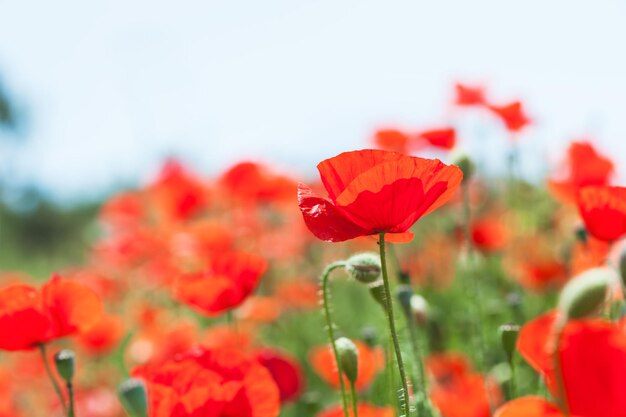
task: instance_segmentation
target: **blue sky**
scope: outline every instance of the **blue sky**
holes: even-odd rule
[[[299,174],[310,174],[317,161],[345,150],[365,147],[374,126],[391,124],[414,128],[451,122],[448,103],[453,80],[487,82],[494,97],[504,101],[521,97],[536,124],[521,140],[527,174],[536,176],[574,138],[592,134],[601,149],[626,164],[626,59],[622,53],[626,32],[626,3],[618,0],[537,0],[515,1],[489,0],[387,1],[345,0],[192,1],[60,0],[54,2],[0,0],[0,74],[12,93],[29,111],[28,141],[19,147],[5,143],[0,148],[0,164],[11,182],[33,181],[65,198],[96,196],[118,185],[146,180],[165,155],[177,154],[200,171],[211,174],[244,157],[274,162]],[[461,143],[497,170],[506,150],[498,126],[477,127],[484,118],[474,114],[455,120],[462,129]]]

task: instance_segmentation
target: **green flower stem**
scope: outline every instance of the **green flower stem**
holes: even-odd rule
[[[353,416],[354,417],[358,417],[358,403],[357,394],[355,386],[355,382],[351,381],[350,386],[351,394],[352,398]]]
[[[68,411],[66,403],[60,387],[57,382],[51,370],[50,366],[48,362],[47,353],[45,344],[42,343],[38,345],[42,358],[46,372],[52,384],[54,390],[60,401],[64,414],[67,414]]]
[[[380,233],[379,238],[379,247],[380,253],[382,274],[386,300],[385,309],[388,321],[390,336],[393,342],[397,364],[402,385],[401,404],[403,415],[407,417],[410,416],[409,398],[407,380],[399,342],[395,326],[395,322],[393,310],[393,303],[391,295],[388,275],[386,263],[385,238],[384,233]]]
[[[511,399],[515,399],[517,396],[517,385],[516,381],[517,377],[517,372],[515,362],[515,358],[514,354],[512,354],[509,359],[509,364],[511,372],[510,388],[511,390]]]
[[[67,382],[68,399],[69,405],[68,413],[68,417],[75,417],[74,396],[73,384],[71,382]]]
[[[323,306],[329,340],[332,348],[339,377],[339,381],[344,413],[344,417],[349,417],[348,410],[348,404],[344,382],[343,374],[335,341],[336,339],[334,333],[334,324],[331,317],[330,298],[328,287],[330,273],[336,269],[345,267],[345,262],[340,261],[329,264],[323,271],[321,279],[322,279]]]

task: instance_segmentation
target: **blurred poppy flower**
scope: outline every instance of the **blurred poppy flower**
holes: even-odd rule
[[[529,259],[529,262],[524,262],[519,266],[520,270],[517,276],[520,283],[526,288],[532,291],[543,291],[560,288],[567,281],[567,268],[565,264],[557,260],[546,256],[542,258]]]
[[[150,185],[147,190],[153,208],[161,221],[184,221],[191,218],[207,208],[209,204],[209,195],[207,185],[200,179],[186,169],[182,164],[173,159],[166,162],[155,182]]]
[[[418,139],[425,141],[432,146],[446,150],[450,150],[453,149],[456,143],[456,130],[453,128],[442,128],[440,129],[435,129],[423,131],[418,134]]]
[[[577,241],[572,250],[570,271],[573,276],[588,269],[605,265],[610,252],[611,246],[608,242],[596,239],[588,235],[585,242]]]
[[[238,324],[236,329],[228,325],[219,325],[213,326],[207,330],[202,339],[201,344],[203,346],[210,349],[231,349],[246,352],[252,350],[254,335],[247,327]]]
[[[429,395],[433,403],[439,410],[444,417],[487,417],[491,415],[490,401],[494,404],[498,404],[501,400],[502,395],[497,385],[479,374],[472,372],[468,362],[463,356],[455,353],[445,353],[426,358],[427,369],[433,378]]]
[[[504,222],[498,218],[484,217],[474,221],[471,226],[471,238],[473,243],[476,248],[484,252],[495,252],[504,249],[509,240],[509,232]]]
[[[100,355],[109,352],[115,348],[122,338],[124,334],[124,325],[122,319],[119,317],[105,314],[101,316],[97,322],[85,331],[80,334],[77,339],[78,344],[84,348],[88,352],[95,355]]]
[[[578,200],[578,207],[585,224],[587,231],[596,238],[608,242],[612,242],[621,238],[626,235],[626,187],[608,186],[590,186],[579,189]]]
[[[577,199],[577,193],[580,188],[593,185],[597,186],[608,185],[611,177],[614,171],[614,165],[612,161],[605,156],[598,153],[591,143],[582,141],[580,142],[572,142],[569,147],[567,157],[562,172],[555,177],[547,181],[548,188],[553,196],[561,202],[574,204]]]
[[[571,415],[583,417],[617,417],[626,415],[626,398],[622,394],[626,388],[626,380],[622,377],[626,371],[626,334],[620,326],[613,323],[595,319],[568,322],[562,331],[558,354],[565,393],[567,405]],[[557,394],[553,365],[553,361],[556,343],[554,325],[556,318],[555,313],[548,313],[530,322],[523,327],[518,340],[518,350],[531,366],[544,375],[553,394]],[[523,405],[509,405],[509,410],[515,410]]]
[[[255,290],[260,279],[267,268],[267,262],[262,258],[254,254],[239,252],[216,253],[208,262],[208,266],[203,272],[183,274],[179,279],[176,290],[176,298],[205,314],[212,315],[220,314],[239,305]]]
[[[373,142],[376,147],[381,149],[405,154],[409,152],[409,148],[411,141],[411,134],[395,129],[383,129],[375,132]]]
[[[506,127],[511,132],[519,132],[525,127],[530,124],[530,120],[523,111],[521,102],[517,101],[502,106],[496,105],[489,105],[488,108],[497,116],[502,120]]]
[[[525,396],[508,402],[498,409],[493,417],[563,417],[563,415],[557,406],[548,402],[545,398],[537,396]]]
[[[277,286],[276,291],[276,296],[286,307],[294,309],[315,309],[319,307],[319,287],[317,283],[303,277],[281,281]]]
[[[132,375],[142,379],[147,383],[149,402],[149,417],[178,417],[208,415],[214,416],[269,417],[277,417],[280,410],[279,391],[269,371],[257,361],[233,350],[213,350],[197,349],[156,364],[143,366],[133,370]]]
[[[304,385],[304,376],[297,361],[286,353],[272,348],[262,348],[255,353],[255,357],[262,365],[268,369],[278,388],[281,402],[283,403],[295,400],[302,392]]]
[[[363,236],[381,233],[399,234],[395,237],[389,236],[390,241],[406,242],[412,239],[412,234],[406,232],[418,219],[445,204],[457,189],[463,177],[461,170],[454,166],[445,165],[441,161],[418,158],[381,150],[362,150],[343,153],[335,157],[322,161],[318,166],[321,178],[330,199],[319,197],[307,185],[299,184],[298,198],[299,206],[308,227],[315,236],[324,241],[339,242]]]
[[[483,87],[479,86],[470,86],[458,83],[455,86],[455,90],[456,94],[455,103],[460,106],[481,106],[486,104],[485,92]]]
[[[36,345],[83,331],[96,323],[102,313],[102,304],[97,295],[90,289],[78,283],[61,279],[58,275],[54,275],[39,291],[33,287],[23,284],[15,284],[0,290],[0,349],[12,351],[17,350],[27,350],[35,347]]]
[[[270,323],[276,321],[280,315],[282,310],[281,307],[281,303],[273,297],[265,296],[252,296],[247,299],[236,312],[236,317],[242,320],[246,320],[259,323]]]
[[[297,188],[296,183],[291,179],[286,176],[274,173],[264,165],[253,162],[241,162],[228,169],[222,176],[219,181],[221,186],[228,194],[228,196],[233,197],[241,201],[252,203],[264,203],[286,201],[291,200]]]
[[[126,350],[125,355],[128,361],[133,364],[157,363],[173,356],[187,351],[193,346],[197,345],[197,330],[195,322],[184,320],[179,320],[172,322],[168,320],[157,320],[144,328],[134,335]]]
[[[147,211],[145,207],[145,202],[140,192],[124,192],[114,196],[105,202],[100,212],[100,219],[108,226],[115,230],[118,230],[131,227],[135,227],[142,223],[147,217]]]
[[[389,406],[377,406],[362,402],[357,404],[357,413],[359,417],[394,417],[395,413],[393,407]],[[317,414],[316,417],[344,417],[344,412],[342,406],[335,406]],[[348,409],[348,414],[350,417],[354,417],[353,411],[350,406]]]
[[[358,391],[367,388],[373,381],[376,376],[384,367],[384,352],[378,347],[370,347],[366,344],[360,341],[355,341],[358,353],[358,374],[355,386]],[[339,377],[333,353],[330,345],[324,345],[312,349],[309,355],[310,364],[318,375],[327,383],[335,388],[339,388]],[[344,384],[348,384],[347,378]]]

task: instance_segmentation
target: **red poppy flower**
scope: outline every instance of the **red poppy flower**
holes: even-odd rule
[[[545,378],[548,386],[554,389],[553,368],[553,362],[554,342],[553,337],[555,329],[555,323],[557,319],[557,315],[556,311],[551,311],[536,318],[526,323],[521,329],[517,342],[517,349],[521,355],[541,376]]]
[[[421,132],[417,135],[420,139],[424,140],[434,147],[441,148],[447,150],[453,149],[456,143],[456,130],[453,128],[442,128],[440,129],[434,129]]]
[[[120,317],[109,315],[103,315],[97,322],[84,332],[79,335],[77,342],[88,352],[95,355],[105,354],[115,348],[120,341],[124,334],[124,324]]]
[[[565,264],[549,256],[546,256],[542,258],[530,259],[526,262],[521,263],[517,277],[520,283],[526,288],[532,291],[540,292],[560,287],[567,281],[567,269]]]
[[[294,400],[299,396],[303,389],[304,383],[304,379],[302,371],[297,361],[285,353],[275,349],[263,348],[255,353],[256,358],[261,364],[267,368],[275,382],[279,390],[280,395],[280,399],[282,403]]]
[[[383,129],[377,131],[374,136],[373,142],[376,147],[381,149],[403,153],[408,153],[411,140],[411,134],[395,129]]]
[[[358,391],[367,388],[373,381],[376,376],[384,367],[384,352],[378,347],[373,348],[360,341],[355,341],[358,353],[358,366],[357,379],[354,385]],[[335,388],[339,388],[339,377],[332,349],[330,345],[324,345],[312,349],[309,355],[310,364],[318,375],[327,383]],[[348,382],[344,375],[344,381],[347,387]]]
[[[277,417],[280,411],[279,392],[269,371],[255,360],[232,350],[211,350],[197,349],[164,362],[137,368],[132,372],[133,376],[141,378],[147,383],[149,402],[149,417],[223,416],[244,417]]]
[[[504,222],[496,218],[484,218],[474,221],[471,227],[471,237],[475,247],[484,252],[492,252],[502,250],[507,245],[509,238],[509,232]]]
[[[558,354],[567,404],[571,415],[583,417],[620,417],[626,415],[626,398],[622,394],[626,388],[626,380],[622,377],[626,371],[626,334],[620,326],[613,323],[595,319],[591,320],[570,321],[562,331]],[[558,394],[552,365],[556,343],[554,326],[555,314],[549,314],[540,317],[525,325],[518,340],[518,350],[531,365],[547,378],[548,386],[554,394]]]
[[[207,269],[201,272],[186,274],[180,277],[177,287],[176,295],[179,300],[206,314],[215,315],[222,313],[239,305],[255,290],[260,279],[267,268],[267,262],[262,258],[256,255],[240,252],[218,253],[211,258]]]
[[[208,207],[209,202],[208,193],[208,188],[203,181],[191,173],[181,164],[175,160],[168,160],[156,181],[148,187],[148,194],[154,204],[154,208],[162,220],[167,221],[183,221],[191,218]]]
[[[580,189],[578,196],[578,207],[587,229],[591,235],[600,240],[611,242],[617,240],[626,235],[626,187],[606,186],[590,186]]]
[[[530,120],[523,111],[521,102],[516,101],[509,104],[500,106],[494,105],[489,105],[488,108],[502,120],[509,131],[514,132],[519,132],[530,123]]]
[[[224,189],[230,196],[246,202],[269,202],[286,201],[291,199],[296,189],[296,185],[294,181],[285,176],[273,173],[266,166],[253,162],[240,162],[229,169],[221,176],[220,183]]]
[[[371,405],[363,402],[357,403],[357,413],[359,417],[393,417],[395,414],[393,407],[389,406],[379,406]],[[317,414],[316,417],[344,417],[343,406],[335,406]],[[354,417],[352,407],[349,407],[348,414],[350,417]]]
[[[486,102],[484,88],[480,86],[469,86],[458,83],[455,85],[456,95],[456,104],[460,106],[483,106]]]
[[[455,353],[445,353],[428,357],[426,363],[427,369],[434,379],[429,394],[433,403],[445,417],[477,417],[490,416],[490,402],[497,405],[501,400],[501,392],[496,384],[471,370],[469,363],[462,355]]]
[[[457,189],[464,175],[458,167],[445,165],[440,161],[407,156],[398,153],[380,150],[362,150],[343,153],[321,162],[318,166],[322,181],[331,199],[320,198],[307,185],[299,184],[298,198],[299,206],[308,227],[315,236],[324,241],[339,242],[363,236],[381,233],[401,234],[398,238],[402,241],[409,241],[413,235],[406,232],[418,219],[445,204]]]
[[[35,288],[22,284],[15,284],[0,290],[0,349],[12,351],[17,350],[28,350],[41,343],[67,336],[87,329],[98,321],[102,313],[102,304],[97,295],[90,289],[78,283],[64,280],[55,275],[38,292]]]
[[[587,186],[595,186],[608,185],[610,178],[614,171],[614,163],[606,156],[599,154],[590,142],[572,142],[569,147],[568,151],[568,155],[562,172],[555,178],[548,180],[548,188],[555,198],[565,203],[575,203],[577,199],[577,193],[580,188]]]

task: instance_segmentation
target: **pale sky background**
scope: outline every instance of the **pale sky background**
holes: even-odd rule
[[[92,197],[109,191],[115,186],[140,182],[151,176],[165,155],[176,154],[201,172],[214,173],[243,157],[272,162],[297,174],[310,174],[318,161],[345,150],[365,147],[374,126],[397,125],[411,128],[428,127],[454,121],[461,130],[461,144],[497,172],[503,160],[507,143],[497,122],[480,114],[452,115],[449,108],[453,81],[483,81],[498,100],[522,99],[535,124],[521,139],[527,176],[536,178],[573,138],[593,134],[600,148],[622,163],[626,164],[626,3],[622,0],[446,0],[424,1],[312,0],[184,1],[128,0],[0,0],[0,78],[21,106],[27,107],[29,124],[27,139],[20,147],[5,142],[0,145],[0,173],[9,183],[34,182],[64,198]]]

